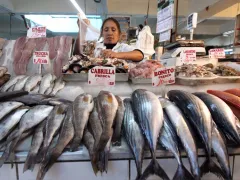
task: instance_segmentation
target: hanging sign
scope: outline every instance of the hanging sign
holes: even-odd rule
[[[33,63],[36,64],[49,64],[49,51],[35,51],[33,55]]]
[[[27,33],[27,37],[30,38],[37,38],[46,37],[46,27],[44,26],[40,26],[42,27],[33,27],[29,29],[28,29]]]
[[[226,56],[225,52],[223,48],[219,48],[217,49],[210,49],[209,52],[209,58],[212,59],[224,59]]]
[[[159,38],[159,42],[170,41],[171,37],[171,30],[166,30],[168,31],[165,31],[161,33],[160,32]]]
[[[180,55],[180,59],[182,63],[186,64],[193,63],[195,60],[196,62],[196,50],[183,50]]]
[[[156,87],[161,85],[174,84],[175,82],[175,66],[168,66],[170,67],[159,68],[155,71],[153,75],[152,82],[153,87]]]
[[[91,85],[96,85],[111,86],[115,86],[115,76],[116,72],[115,67],[106,67],[98,66],[89,70],[88,77],[88,84]]]

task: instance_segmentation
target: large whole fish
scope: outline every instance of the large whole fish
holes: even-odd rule
[[[206,104],[210,111],[213,119],[221,131],[228,137],[229,137],[237,143],[240,144],[240,139],[239,135],[237,131],[236,122],[236,118],[232,111],[229,107],[224,101],[217,97],[210,94],[204,93],[195,93],[196,97],[197,96]]]
[[[57,77],[51,74],[47,74],[45,75],[44,75],[41,81],[40,86],[39,92],[40,94],[44,94],[48,88],[49,88],[56,78]]]
[[[0,87],[6,83],[7,82],[8,82],[11,76],[10,74],[7,74],[3,75],[0,79]]]
[[[4,85],[1,89],[1,92],[5,92],[9,90],[8,89],[16,84],[18,80],[19,80],[25,77],[25,75],[19,75],[21,76],[17,76],[11,79],[5,84]]]
[[[136,179],[140,178],[142,174],[142,166],[144,150],[145,142],[142,132],[140,128],[135,119],[135,116],[132,108],[132,104],[131,99],[125,99],[124,102],[125,109],[123,125],[123,132],[126,140],[133,154],[135,161],[136,165],[137,173],[138,174]]]
[[[16,91],[23,90],[26,83],[29,78],[29,76],[27,76],[23,78],[18,80],[13,89],[13,91]]]
[[[118,108],[114,122],[114,129],[112,141],[115,142],[115,143],[120,145],[121,139],[122,121],[123,123],[124,113],[125,109],[123,101],[119,96],[115,96],[118,102]]]
[[[160,144],[168,150],[173,153],[174,156],[177,161],[178,165],[177,171],[174,176],[173,179],[174,180],[183,180],[188,179],[186,180],[191,180],[195,179],[193,177],[184,166],[180,157],[180,155],[178,145],[178,137],[176,131],[173,126],[166,113],[165,111],[163,116],[164,118],[164,123],[162,131],[159,136],[159,140]]]
[[[42,122],[41,122],[35,130],[32,140],[31,144],[31,148],[30,149],[26,160],[24,166],[23,172],[27,171],[28,169],[33,171],[34,167],[37,162],[36,159],[37,159],[37,155],[39,151],[43,141],[43,130],[46,122],[44,121]]]
[[[48,87],[44,94],[46,95],[50,95],[53,89],[54,85],[54,83],[52,83],[49,88]]]
[[[160,101],[163,108],[176,131],[179,138],[186,152],[190,163],[191,171],[195,179],[200,179],[200,169],[198,165],[197,149],[196,146],[191,130],[190,130],[188,125],[186,119],[179,108],[174,104],[168,100],[163,98],[161,98]]]
[[[240,89],[230,89],[225,91],[225,92],[232,94],[236,96],[240,97]]]
[[[42,77],[41,75],[36,75],[29,77],[29,78],[26,83],[24,87],[24,90],[29,92],[33,90],[38,84],[40,84]]]
[[[24,106],[23,105],[22,103],[9,101],[10,102],[6,102],[0,103],[0,120],[2,120],[2,118],[12,111],[20,107],[20,106]]]
[[[150,174],[155,174],[164,179],[169,179],[167,175],[157,162],[155,153],[158,137],[161,129],[163,125],[163,112],[162,107],[156,95],[155,95],[151,92],[144,90],[140,89],[133,91],[132,98],[133,108],[137,118],[136,120],[140,127],[146,139],[152,155],[152,160],[148,167],[146,169],[141,177],[143,179],[147,178]]]
[[[88,94],[81,94],[74,100],[73,107],[73,121],[75,133],[71,148],[75,152],[78,148],[82,140],[84,130],[88,122],[89,116],[92,110],[93,110],[94,104],[92,96]]]
[[[65,116],[63,124],[61,130],[56,146],[48,153],[46,157],[40,164],[39,170],[37,176],[37,180],[42,180],[44,177],[46,173],[52,166],[62,153],[64,149],[74,137],[74,132],[73,121],[72,123],[73,117],[72,113],[73,111],[72,106],[69,106],[68,109],[66,116]]]
[[[13,112],[9,115],[4,118],[0,124],[0,141],[6,137],[12,129],[13,128],[16,126],[21,119],[21,117],[30,109],[27,107],[22,107],[20,108],[19,108]]]
[[[55,82],[54,86],[51,93],[50,94],[50,95],[55,96],[57,93],[59,91],[65,87],[65,82],[60,78],[58,78]]]

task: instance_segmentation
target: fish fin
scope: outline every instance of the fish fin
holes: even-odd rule
[[[212,173],[218,177],[224,179],[226,175],[224,173],[220,167],[212,160],[211,159],[207,159],[202,165],[200,168],[201,172],[201,176],[202,178],[205,174],[210,173]]]
[[[145,170],[141,177],[140,176],[139,180],[146,180],[149,176],[154,174],[160,177],[164,180],[170,180],[166,173],[165,172],[161,167],[155,158],[153,159],[152,160],[148,166]]]
[[[33,170],[36,163],[35,157],[36,159],[36,154],[31,154],[29,153],[25,162],[23,170],[23,173],[27,171],[28,170],[34,171]]]
[[[105,151],[100,152],[99,156],[98,169],[102,172],[104,172],[104,170],[107,174],[108,168],[108,158],[109,152],[107,150],[103,150]]]
[[[190,180],[194,180],[194,178],[190,172],[182,165],[179,165],[177,170],[173,178],[173,180],[187,180],[185,179]]]

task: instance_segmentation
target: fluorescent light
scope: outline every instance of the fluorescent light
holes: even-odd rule
[[[82,19],[86,19],[86,15],[85,14],[82,10],[78,4],[75,0],[70,0],[71,2],[78,11],[80,14]]]

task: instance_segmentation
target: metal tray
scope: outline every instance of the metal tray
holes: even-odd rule
[[[76,81],[79,82],[87,82],[88,80],[88,73],[76,73],[74,74],[63,74],[63,80],[69,82],[75,81],[76,83]],[[127,82],[128,80],[128,73],[116,73],[116,82]]]
[[[189,86],[193,86],[204,85],[213,84],[218,77],[218,76],[209,77],[201,78],[195,78],[181,77],[177,76],[179,77],[176,77],[176,84],[184,85]]]

